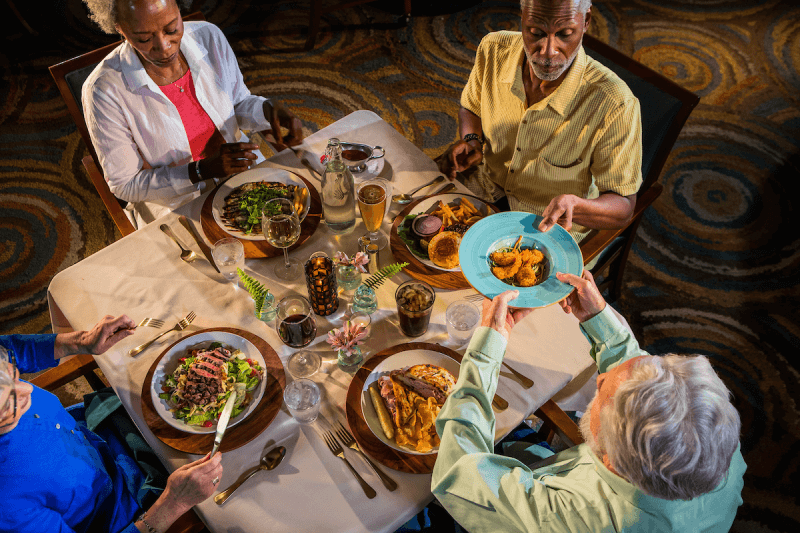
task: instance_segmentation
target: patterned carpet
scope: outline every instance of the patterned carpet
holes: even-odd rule
[[[798,420],[800,327],[797,320],[800,241],[789,221],[799,214],[788,182],[800,175],[800,9],[794,3],[771,0],[605,0],[596,2],[590,33],[702,96],[660,177],[666,191],[646,214],[633,249],[622,298],[617,305],[649,352],[706,353],[732,390],[743,420],[742,446],[748,466],[743,500],[733,531],[797,531],[800,527],[800,503],[796,495],[800,449]],[[372,109],[432,157],[438,154],[457,136],[458,99],[480,38],[491,30],[518,28],[517,2],[459,3],[455,13],[428,1],[407,28],[394,25],[401,1],[392,14],[368,4],[326,16],[314,50],[308,53],[280,51],[304,43],[308,2],[197,0],[193,5],[226,32],[240,60],[245,79],[253,92],[280,98],[294,110],[310,133],[358,109]],[[0,332],[49,332],[45,289],[54,274],[113,242],[118,235],[79,162],[87,152],[45,67],[115,40],[92,27],[79,0],[63,0],[49,18],[39,15],[40,6],[15,4],[39,36],[31,37],[3,3],[0,13],[15,25],[1,53],[0,113]]]

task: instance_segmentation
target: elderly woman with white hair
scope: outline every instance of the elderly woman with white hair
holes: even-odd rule
[[[558,279],[577,288],[561,305],[579,319],[599,371],[596,395],[579,423],[585,443],[554,455],[536,445],[513,449],[514,458],[492,454],[495,422],[491,401],[497,386],[499,369],[512,328],[530,311],[507,308],[517,291],[508,291],[484,303],[481,327],[476,330],[462,362],[459,380],[435,422],[442,439],[432,478],[432,491],[441,504],[467,531],[608,532],[617,531],[650,533],[673,531],[728,532],[741,502],[745,465],[739,447],[740,418],[729,399],[730,393],[704,356],[655,356],[646,354],[605,303],[588,271],[582,277],[558,273]]]
[[[183,22],[179,7],[188,8],[191,2],[186,0],[85,0],[94,21],[107,33],[119,33],[125,40],[97,66],[83,85],[82,100],[86,122],[106,180],[112,193],[128,203],[128,214],[135,226],[140,227],[198,196],[211,178],[217,180],[246,169],[263,159],[256,144],[252,144],[242,130],[260,131],[271,129],[278,151],[303,140],[302,123],[277,102],[251,94],[245,84],[232,49],[219,28],[207,22]],[[282,136],[281,127],[288,128],[288,135]]]
[[[85,397],[85,411],[65,410],[54,395],[19,379],[20,372],[34,372],[57,365],[61,358],[78,353],[101,354],[121,339],[132,334],[136,325],[125,315],[115,318],[108,315],[90,330],[56,335],[18,335],[0,336],[0,493],[4,496],[0,509],[0,530],[18,533],[63,532],[165,532],[177,518],[212,494],[222,472],[220,453],[210,460],[206,457],[178,469],[165,480],[154,479],[158,461],[121,408],[118,398],[108,389],[109,397],[102,401],[98,393]]]

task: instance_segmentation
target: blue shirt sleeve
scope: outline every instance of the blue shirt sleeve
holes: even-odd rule
[[[54,358],[54,349],[56,334],[22,335],[21,334],[0,336],[0,345],[4,346],[7,350],[13,350],[16,357],[18,369],[22,373],[28,373],[37,372],[49,368],[57,366],[59,361]]]

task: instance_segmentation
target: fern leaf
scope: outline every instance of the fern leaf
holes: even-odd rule
[[[255,302],[255,312],[260,315],[265,300],[270,290],[265,287],[259,282],[244,272],[241,268],[237,268],[237,272],[244,285],[244,286]]]
[[[374,290],[381,285],[385,281],[400,272],[403,268],[410,263],[404,262],[402,263],[394,263],[383,268],[369,277],[363,284]]]

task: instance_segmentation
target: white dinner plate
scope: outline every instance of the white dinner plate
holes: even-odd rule
[[[212,214],[215,222],[227,233],[234,237],[245,240],[264,241],[264,237],[261,233],[249,235],[245,233],[226,226],[221,216],[226,197],[236,188],[246,183],[263,181],[276,182],[306,187],[302,180],[297,176],[283,169],[269,168],[254,168],[238,174],[227,180],[217,189],[212,202]],[[306,204],[304,208],[304,213],[308,213],[311,200],[309,193],[306,197]]]
[[[267,380],[267,373],[265,361],[257,348],[245,338],[232,333],[216,331],[192,335],[178,342],[162,357],[153,374],[151,390],[151,398],[156,411],[170,426],[185,432],[195,434],[207,434],[216,432],[216,420],[211,427],[192,426],[176,418],[165,401],[157,395],[163,392],[161,388],[166,380],[166,376],[173,373],[178,367],[180,358],[187,356],[189,350],[206,348],[214,342],[219,342],[234,350],[238,349],[248,358],[255,360],[264,369],[264,373],[258,386],[250,393],[252,397],[250,404],[238,416],[230,419],[228,427],[234,426],[251,414],[260,401],[265,391]]]
[[[421,453],[409,448],[398,446],[394,439],[388,439],[383,432],[381,425],[372,403],[368,388],[371,384],[391,371],[419,364],[432,364],[446,369],[457,379],[460,367],[460,363],[446,355],[435,351],[415,349],[398,353],[388,357],[376,366],[366,379],[361,394],[362,411],[368,427],[378,439],[388,446],[403,453],[415,455],[431,455],[438,452],[438,447],[433,448],[430,452]]]
[[[479,210],[482,215],[486,215],[486,204],[479,199],[470,195],[455,193],[444,193],[435,195],[424,199],[418,204],[414,208],[411,215],[419,215],[425,213],[429,214],[439,209],[438,202],[441,201],[448,205],[459,204],[462,198],[468,197],[470,202]],[[461,272],[460,266],[452,269],[446,269],[438,266],[428,259],[419,256],[409,249],[409,250],[419,262],[433,269],[445,272]],[[489,212],[494,213],[491,207]],[[404,246],[408,247],[404,242]]]

